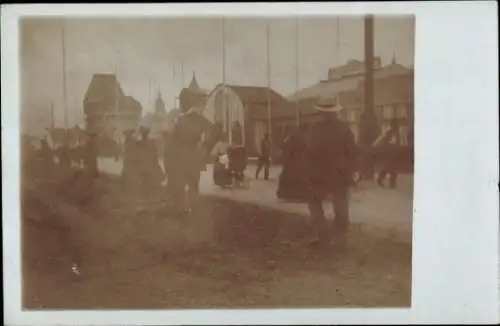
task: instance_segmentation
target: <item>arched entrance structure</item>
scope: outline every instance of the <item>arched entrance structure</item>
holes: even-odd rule
[[[228,134],[231,143],[244,145],[249,156],[257,156],[261,140],[267,131],[267,118],[262,118],[267,116],[266,112],[267,108],[267,93],[269,89],[265,87],[224,85],[218,85],[209,95],[203,113],[208,120]],[[272,111],[278,106],[282,105],[287,102],[283,97],[275,92],[272,92]]]

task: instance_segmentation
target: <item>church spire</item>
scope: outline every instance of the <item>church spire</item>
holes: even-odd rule
[[[188,88],[192,90],[198,91],[200,88],[198,84],[196,78],[194,70],[193,73],[192,79],[190,83]]]

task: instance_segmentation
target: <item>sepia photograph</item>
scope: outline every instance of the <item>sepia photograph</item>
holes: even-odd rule
[[[415,15],[360,15],[212,17],[119,17],[23,16],[19,21],[20,71],[21,228],[22,308],[27,310],[80,309],[137,309],[411,307],[412,281],[412,231],[414,163],[414,99]]]

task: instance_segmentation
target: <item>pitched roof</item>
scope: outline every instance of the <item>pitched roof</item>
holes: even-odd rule
[[[117,80],[116,75],[112,74],[94,74],[94,75],[85,94],[84,102],[96,102],[105,101],[113,99],[117,96],[120,98],[123,96],[123,92]]]
[[[262,103],[267,105],[268,101],[268,97],[270,97],[270,102],[273,104],[278,104],[287,101],[283,96],[274,90],[268,87],[256,86],[249,86],[229,85],[225,85],[231,88],[240,98],[244,102],[248,104],[262,104]]]
[[[274,90],[268,87],[254,86],[226,85],[236,93],[243,103],[250,117],[257,120],[264,120],[268,118],[268,101],[269,99],[273,119],[283,119],[294,118],[296,114],[296,103],[290,101]],[[315,114],[317,112],[312,109],[311,100],[298,101],[299,110],[301,115]]]
[[[358,89],[364,80],[364,76],[362,73],[357,75],[349,76],[338,80],[330,81],[321,81],[309,87],[302,89],[287,98],[291,100],[299,99],[314,98],[332,95],[332,93],[338,93]],[[374,72],[374,77],[376,80],[376,84],[381,83],[381,80],[390,77],[395,76],[412,75],[412,70],[406,67],[396,63],[385,66],[379,69]]]
[[[364,79],[364,76],[357,75],[351,77],[333,81],[322,81],[304,89],[300,90],[289,97],[290,100],[300,99],[314,98],[328,96],[345,91],[352,90],[357,88],[360,81]]]

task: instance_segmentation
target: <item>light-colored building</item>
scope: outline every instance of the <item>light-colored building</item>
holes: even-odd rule
[[[380,126],[388,125],[395,117],[400,123],[400,134],[403,145],[407,145],[409,127],[413,122],[413,100],[414,74],[413,69],[398,64],[394,57],[390,65],[380,66],[380,58],[374,58],[374,86],[375,112]],[[308,100],[313,101],[319,97],[337,95],[339,96],[340,104],[344,107],[344,111],[340,114],[340,118],[349,123],[354,134],[359,140],[359,121],[364,108],[364,62],[356,60],[350,60],[346,65],[330,69],[328,73],[329,80],[322,81],[300,90],[288,98],[292,101],[303,101]]]

